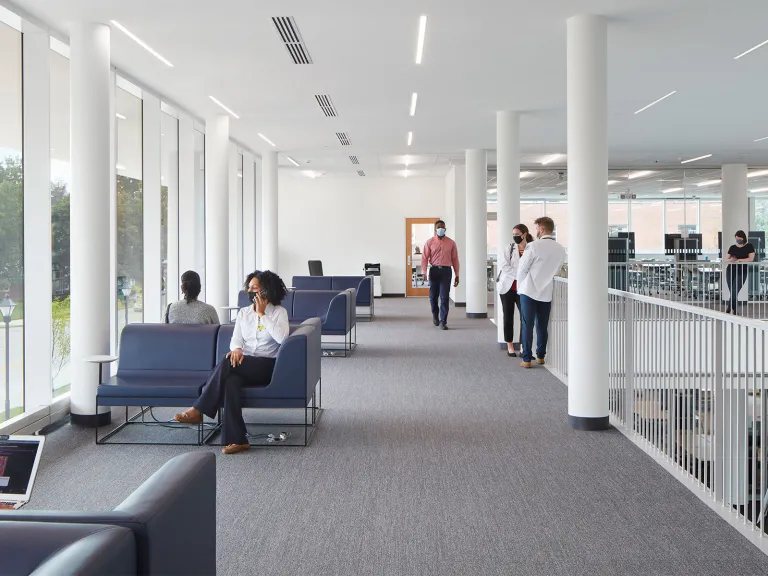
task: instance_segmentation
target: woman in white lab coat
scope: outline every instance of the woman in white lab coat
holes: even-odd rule
[[[507,344],[507,354],[511,357],[516,356],[513,343],[514,331],[514,310],[516,305],[519,312],[519,301],[516,281],[520,260],[528,242],[532,242],[533,238],[530,234],[527,225],[519,224],[513,228],[513,242],[505,248],[503,255],[499,260],[500,268],[497,279],[497,286],[502,305],[504,323],[503,321],[504,338]]]

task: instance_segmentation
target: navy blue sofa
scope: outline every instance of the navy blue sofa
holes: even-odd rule
[[[120,346],[120,358],[117,373],[97,388],[96,406],[125,406],[125,421],[100,439],[98,427],[95,432],[97,444],[105,442],[129,424],[159,425],[168,426],[167,422],[149,422],[145,420],[145,413],[153,407],[189,407],[195,402],[217,361],[227,353],[234,325],[129,324],[123,329]],[[276,400],[274,407],[289,408],[305,407],[305,422],[310,405],[314,400],[314,389],[320,380],[319,367],[316,371],[310,366],[319,366],[321,353],[320,336],[311,334],[320,322],[315,319],[295,328],[279,349],[272,381],[268,387],[257,389]],[[197,429],[197,439],[189,444],[200,445],[212,434],[204,435],[209,424],[201,424]],[[128,406],[141,406],[140,412],[128,419]],[[246,388],[243,393],[245,399],[252,389]],[[310,389],[310,376],[317,376]],[[296,392],[300,387],[302,394]]]
[[[296,290],[328,290],[341,291],[352,288],[356,290],[356,308],[368,308],[368,314],[355,312],[358,320],[373,320],[374,316],[375,299],[373,293],[373,276],[294,276],[292,279],[292,287]]]
[[[211,452],[181,454],[167,462],[114,510],[105,512],[39,511],[27,507],[13,511],[0,511],[0,574],[32,574],[43,576],[135,574],[151,576],[207,576],[216,574],[216,458]]]
[[[343,346],[341,342],[323,341],[323,354],[327,356],[335,356],[338,352],[342,352],[341,356],[347,357],[356,347],[356,330],[355,297],[354,288],[341,291],[327,290],[290,290],[282,304],[288,312],[289,320],[292,324],[302,322],[309,318],[318,317],[321,321],[321,332],[323,336],[344,337]]]

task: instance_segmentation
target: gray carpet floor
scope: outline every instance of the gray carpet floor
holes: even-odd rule
[[[566,388],[541,367],[525,372],[495,344],[495,328],[488,320],[466,320],[462,310],[452,310],[447,333],[433,327],[425,299],[377,301],[378,320],[357,326],[359,347],[353,357],[323,359],[324,416],[309,448],[260,448],[235,456],[218,456],[218,575],[582,575],[768,575],[768,559],[616,430],[599,433],[571,432],[566,423]],[[116,505],[169,458],[184,451],[214,448],[146,446],[94,446],[92,432],[66,425],[50,434],[30,508],[106,510]]]

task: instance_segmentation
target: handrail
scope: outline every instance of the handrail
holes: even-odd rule
[[[763,320],[758,320],[739,316],[735,316],[714,310],[704,308],[670,300],[624,291],[608,288],[608,294],[625,298],[645,303],[677,310],[683,312],[695,314],[708,318],[729,323],[761,330],[768,330],[768,324]],[[555,277],[555,281],[568,284],[568,278]]]

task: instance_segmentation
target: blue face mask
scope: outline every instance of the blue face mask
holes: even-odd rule
[[[438,237],[444,237],[446,233],[446,230],[443,228],[438,228],[436,232],[437,232]]]

